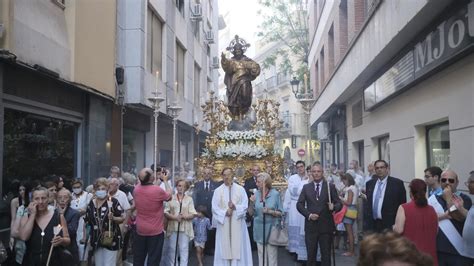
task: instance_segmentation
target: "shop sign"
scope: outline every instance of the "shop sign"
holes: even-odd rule
[[[364,105],[366,110],[370,110],[381,103],[389,97],[399,93],[417,80],[437,69],[445,65],[451,59],[474,46],[474,0],[466,6],[458,10],[448,18],[440,23],[408,52],[384,73],[364,90]]]

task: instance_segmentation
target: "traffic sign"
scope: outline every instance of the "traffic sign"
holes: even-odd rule
[[[306,153],[304,149],[299,149],[298,152],[297,152],[300,157],[306,156],[305,155]]]

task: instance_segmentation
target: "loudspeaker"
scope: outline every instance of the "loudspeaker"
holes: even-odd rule
[[[119,85],[123,84],[124,80],[124,68],[122,67],[116,67],[115,73],[116,75],[116,80]]]

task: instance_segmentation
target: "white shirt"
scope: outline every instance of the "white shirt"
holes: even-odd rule
[[[123,210],[126,211],[131,207],[128,200],[127,196],[123,191],[119,190],[117,190],[117,192],[112,196],[117,199]]]
[[[372,206],[374,206],[375,201],[377,193],[378,187],[381,186],[382,186],[381,191],[381,193],[377,208],[377,219],[382,219],[382,214],[381,212],[384,198],[385,192],[387,185],[388,176],[386,176],[381,182],[380,179],[377,179],[376,184],[374,188],[373,195],[373,199]]]
[[[348,197],[348,191],[352,191],[353,192],[353,196],[352,200],[351,205],[356,205],[357,203],[357,196],[359,193],[359,192],[358,188],[354,185],[350,185],[349,187],[345,187],[344,190],[344,200],[347,201]]]
[[[465,250],[468,256],[469,256],[474,259],[474,206],[472,206],[469,211],[466,218],[463,230],[463,235],[462,233],[463,240],[465,247],[464,251]]]

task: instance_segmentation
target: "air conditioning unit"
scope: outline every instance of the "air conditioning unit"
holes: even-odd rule
[[[328,124],[327,122],[320,122],[319,124],[318,122],[317,129],[318,139],[321,140],[327,140],[329,135],[329,131]]]
[[[205,36],[206,42],[207,40],[209,44],[215,43],[214,42],[214,32],[210,30],[206,32]]]
[[[202,16],[203,18],[202,12],[202,8],[201,4],[194,4],[191,11],[191,20],[194,21],[202,21]]]

